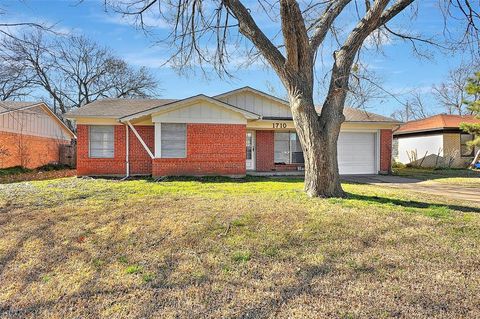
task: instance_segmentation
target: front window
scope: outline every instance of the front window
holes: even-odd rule
[[[89,127],[89,157],[94,158],[114,158],[114,126],[108,125],[96,125]]]
[[[161,158],[186,158],[186,124],[170,123],[161,123]]]
[[[298,136],[295,132],[275,132],[274,137],[274,162],[277,164],[303,164],[304,162],[303,152],[301,146]]]
[[[474,136],[471,134],[461,134],[460,137],[460,148],[461,156],[464,157],[473,157],[474,155],[474,151],[473,147],[468,146],[468,144],[466,144],[474,139]]]

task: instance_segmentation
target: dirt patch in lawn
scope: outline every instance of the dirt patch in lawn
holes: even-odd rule
[[[372,185],[344,184],[350,197],[346,199],[308,199],[302,191],[303,181],[292,179],[247,179],[240,182],[225,179],[154,182],[142,180],[131,181],[68,178],[59,180],[0,185],[0,317],[7,318],[391,318],[480,318],[480,207],[433,196]]]

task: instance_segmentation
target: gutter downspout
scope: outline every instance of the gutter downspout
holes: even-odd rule
[[[129,157],[129,128],[127,124],[125,124],[126,134],[126,155],[125,159],[126,161],[126,176],[121,180],[124,180],[130,177]]]

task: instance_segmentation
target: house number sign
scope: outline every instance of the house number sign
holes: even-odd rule
[[[274,122],[273,124],[272,122],[272,127],[275,128],[287,128],[287,124],[285,123]]]

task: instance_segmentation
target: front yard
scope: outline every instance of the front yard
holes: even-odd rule
[[[480,318],[480,205],[379,186],[344,184],[349,199],[309,199],[303,194],[301,180],[249,178],[241,181],[222,179],[150,181],[146,180],[126,181],[65,178],[56,180],[16,183],[0,186],[0,318],[35,318],[46,317],[77,318],[103,317],[114,318],[229,318]]]

